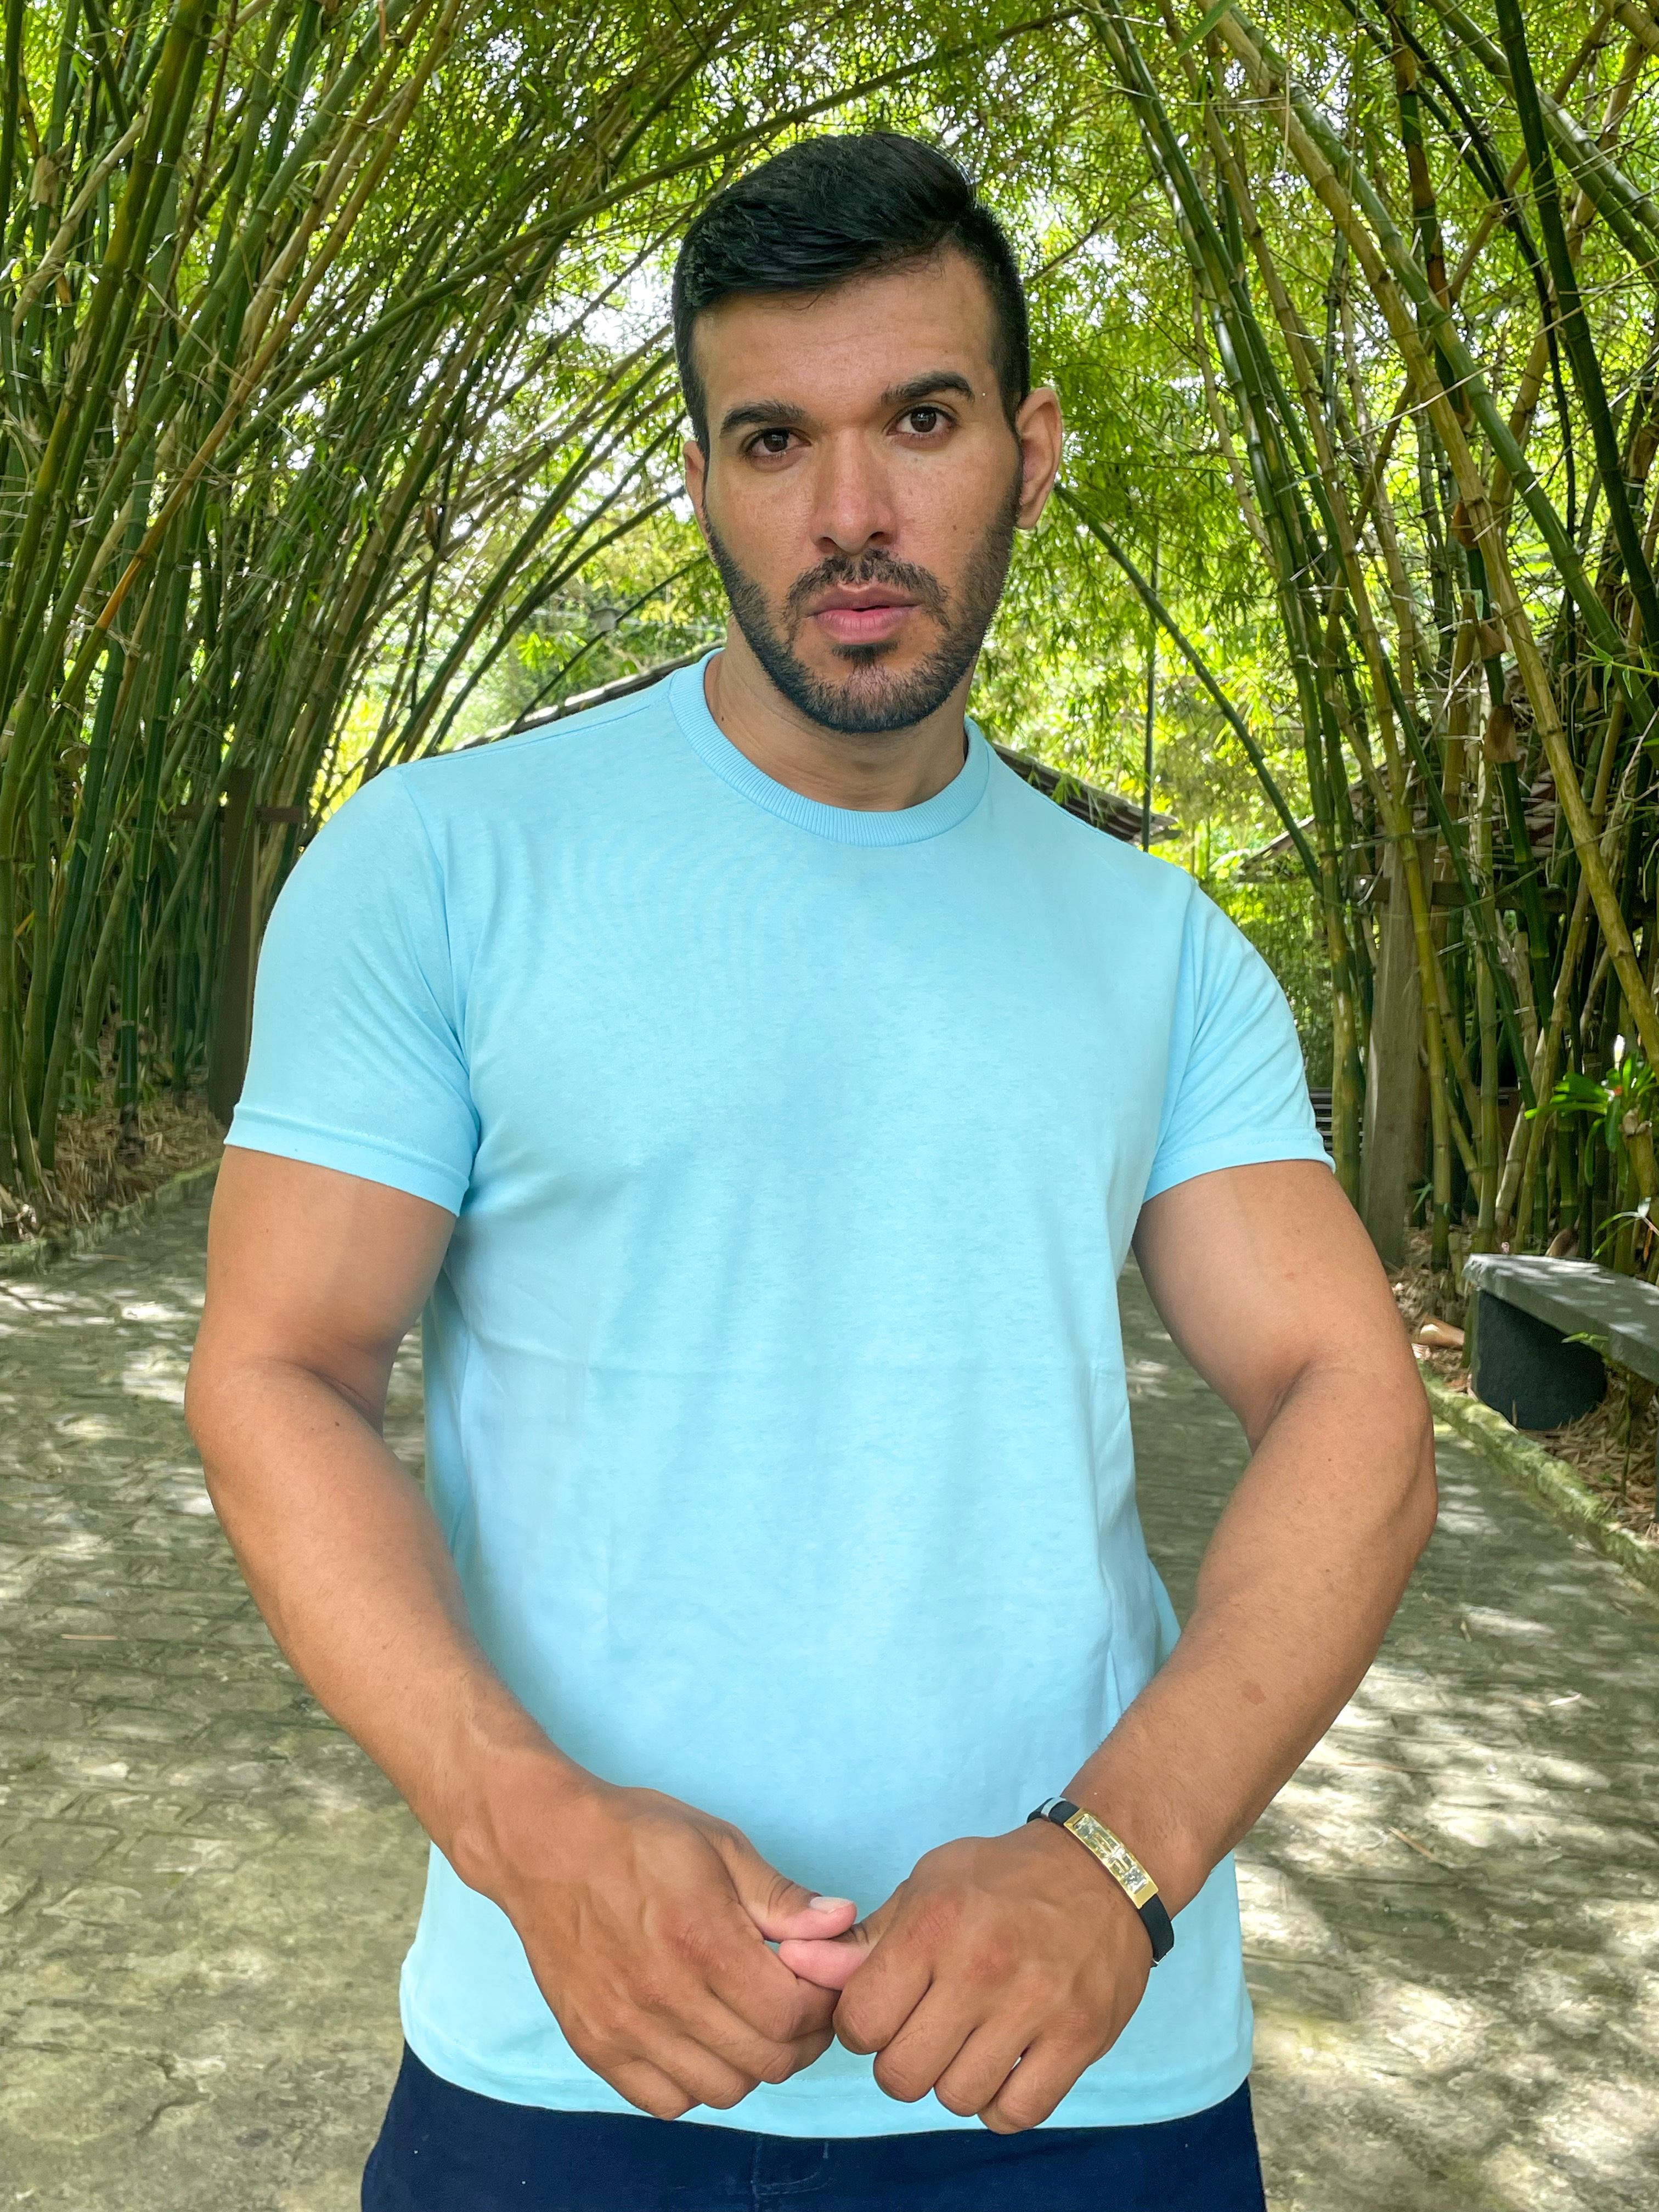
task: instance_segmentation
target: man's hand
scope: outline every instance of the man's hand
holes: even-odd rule
[[[1154,1874],[1168,1911],[1179,1913],[1320,1737],[1364,1673],[1435,1517],[1432,1427],[1389,1286],[1359,1223],[1323,1168],[1289,1161],[1218,1171],[1171,1188],[1143,1208],[1135,1247],[1148,1286],[1173,1338],[1242,1421],[1254,1455],[1206,1551],[1190,1617],[1174,1651],[1061,1792],[1111,1820],[1117,1807],[1134,1808],[1127,1842]],[[785,1942],[779,1956],[801,1975],[843,1989],[834,2027],[849,2049],[878,2051],[875,2078],[887,2093],[908,2101],[933,2089],[947,2109],[1006,2133],[1038,2124],[1120,2034],[1145,1991],[1151,1944],[1128,1899],[1073,1840],[1042,1821],[1002,1838],[953,1843],[928,1854],[890,1900],[841,1942]]]
[[[506,1856],[497,1855],[489,1890],[512,1918],[543,1994],[576,2054],[635,2106],[659,2118],[677,2118],[696,2104],[729,2110],[761,2081],[780,2082],[815,2060],[831,2042],[835,1993],[799,1978],[768,1948],[768,1941],[841,1936],[857,1913],[851,1900],[819,1898],[772,1869],[738,1830],[672,1798],[648,1790],[616,1788],[585,1777],[575,1784],[550,1773],[550,1792],[524,1792]]]
[[[874,2078],[889,2096],[912,2103],[933,2090],[945,2109],[1004,2134],[1024,2130],[1048,2118],[1085,2069],[1115,2043],[1141,1998],[1152,1963],[1149,1939],[1132,1904],[1090,1855],[1049,1823],[1034,1823],[999,1838],[960,1839],[927,1853],[890,1899],[840,1941],[783,1941],[778,1956],[799,1976],[842,1991],[833,2018],[836,2035],[849,2051],[878,2053]]]

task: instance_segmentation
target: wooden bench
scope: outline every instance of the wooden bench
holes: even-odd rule
[[[1472,1380],[1475,1395],[1520,1429],[1553,1429],[1577,1419],[1599,1403],[1606,1389],[1606,1358],[1659,1383],[1659,1288],[1584,1261],[1489,1254],[1471,1255],[1463,1265],[1463,1283],[1475,1294],[1469,1310]]]

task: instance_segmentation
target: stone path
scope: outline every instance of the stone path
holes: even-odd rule
[[[44,2212],[349,2212],[397,2052],[396,1967],[419,1900],[421,1840],[386,1785],[313,1707],[270,1646],[210,1512],[179,1410],[199,1295],[204,1206],[198,1201],[36,1280],[0,1282],[0,2205]],[[1274,2212],[1659,2212],[1659,1837],[1651,1778],[1659,1753],[1659,1603],[1561,1532],[1451,1436],[1441,1436],[1442,1525],[1368,1683],[1241,1854],[1247,1947],[1258,2013],[1258,2109]],[[1123,1295],[1149,1540],[1183,1606],[1203,1540],[1243,1458],[1237,1428],[1174,1352],[1133,1276]],[[418,1461],[418,1373],[405,1364],[393,1397],[393,1437]]]
[[[423,1856],[416,1825],[384,1780],[300,1689],[252,1608],[210,1509],[181,1414],[184,1377],[201,1304],[206,1200],[191,1200],[100,1251],[65,1261],[41,1277],[0,1282],[0,2212],[348,2212],[397,2058],[396,1968],[418,1907]],[[404,1372],[393,1408],[399,1449],[419,1455],[418,1378]]]

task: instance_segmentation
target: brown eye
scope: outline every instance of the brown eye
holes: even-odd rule
[[[763,432],[756,441],[755,449],[773,456],[781,455],[788,450],[788,441],[791,434],[787,430],[780,428]]]
[[[941,410],[933,406],[923,406],[909,410],[905,419],[914,434],[925,435],[932,434],[939,425],[943,419]]]

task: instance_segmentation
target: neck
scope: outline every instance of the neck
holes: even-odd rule
[[[951,782],[963,768],[965,754],[964,711],[971,671],[935,712],[919,723],[891,732],[848,734],[826,729],[803,714],[782,696],[752,655],[735,623],[729,623],[725,647],[706,666],[705,700],[720,730],[734,746],[772,780],[820,803],[859,811],[896,811],[922,804]]]

